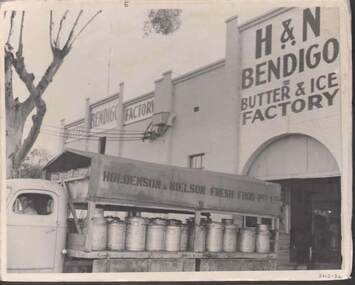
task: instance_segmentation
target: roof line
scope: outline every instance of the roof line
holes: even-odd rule
[[[82,119],[78,119],[69,123],[64,125],[65,128],[72,127],[76,127],[74,126],[80,125],[80,124],[85,122],[85,118],[80,118]]]
[[[125,106],[133,104],[149,98],[154,97],[154,91],[150,91],[152,92],[149,92],[139,96],[132,99],[126,100],[128,101],[123,102],[123,106]]]
[[[196,69],[192,71],[179,76],[173,79],[172,80],[173,84],[176,84],[189,79],[195,77],[213,70],[222,67],[225,63],[225,58],[216,61],[202,67]]]
[[[119,97],[119,93],[116,93],[110,96],[95,102],[91,104],[90,103],[90,108],[93,108],[99,106],[103,104],[111,101],[118,98]]]
[[[247,21],[240,25],[239,26],[239,30],[242,31],[243,31],[252,27],[269,19],[276,16],[284,13],[290,10],[296,8],[294,7],[283,7],[279,8],[273,9],[261,15],[255,17]]]

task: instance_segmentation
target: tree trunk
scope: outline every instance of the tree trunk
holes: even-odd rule
[[[18,108],[18,106],[13,106],[11,111],[7,110],[6,115],[6,148],[7,170],[7,177],[11,177],[14,178],[18,176],[17,169],[18,171],[18,167],[15,167],[14,162],[15,155],[19,149],[20,149],[23,135],[24,126],[26,119],[21,113]]]

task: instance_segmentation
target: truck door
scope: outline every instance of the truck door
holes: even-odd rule
[[[41,190],[18,190],[8,202],[7,213],[8,222],[7,233],[7,243],[8,247],[7,258],[9,272],[49,272],[53,270],[55,263],[55,259],[57,236],[58,210],[58,198],[56,194],[52,192]]]

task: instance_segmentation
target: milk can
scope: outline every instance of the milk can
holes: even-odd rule
[[[224,226],[221,223],[217,222],[212,222],[208,224],[207,229],[207,236],[206,245],[207,251],[212,252],[221,252],[223,248],[223,230]]]
[[[268,225],[265,225],[261,224],[257,226],[256,241],[256,252],[261,253],[266,253],[270,252],[270,233],[268,229]]]
[[[240,229],[239,236],[239,245],[238,247],[239,251],[244,252],[254,252],[255,250],[255,231],[251,229],[243,228],[245,229]]]
[[[143,251],[145,250],[146,230],[146,221],[144,218],[140,217],[129,217],[127,220],[126,244],[126,249],[130,251]]]
[[[206,226],[204,225],[193,225],[193,227],[191,227],[191,233],[189,236],[189,250],[191,251],[204,252],[206,248]],[[194,247],[195,240],[197,243],[196,247]],[[196,235],[196,240],[195,238]]]
[[[154,220],[148,225],[147,230],[146,249],[149,251],[159,251],[164,250],[165,246],[165,233],[166,227],[164,223],[160,223],[160,221],[159,220],[155,221]]]
[[[188,239],[187,250],[189,251],[193,251],[194,239],[195,226],[194,222],[194,218],[190,218],[186,220],[186,224],[188,229]]]
[[[182,224],[181,227],[180,248],[180,251],[187,251],[188,249],[188,243],[189,233],[189,229],[187,224]]]
[[[92,250],[95,251],[105,250],[106,249],[107,239],[107,222],[105,218],[103,216],[101,217],[97,216],[99,217],[94,217],[92,220],[92,229],[91,233],[92,241]]]
[[[233,224],[225,224],[223,239],[223,251],[226,252],[235,252],[237,247],[237,225]]]
[[[165,246],[165,250],[168,251],[179,251],[180,249],[180,243],[181,231],[181,227],[178,225],[171,224],[167,226],[166,227]]]
[[[114,219],[108,224],[108,231],[107,246],[109,250],[113,250],[122,251],[125,249],[126,229],[126,225],[125,222]]]

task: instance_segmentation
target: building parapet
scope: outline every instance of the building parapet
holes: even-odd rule
[[[136,97],[132,99],[128,100],[124,102],[123,103],[124,107],[128,106],[135,103],[148,99],[152,97],[154,97],[154,91],[151,91],[151,92],[144,94],[138,97]]]
[[[173,84],[177,84],[195,77],[199,76],[203,74],[219,68],[224,66],[225,64],[225,58],[224,58],[217,61],[202,67],[196,69],[190,72],[177,77],[172,80]]]
[[[82,118],[80,119],[79,119],[64,125],[64,128],[71,128],[82,124],[86,121],[84,120],[86,119]]]
[[[111,101],[115,100],[119,98],[119,93],[115,93],[117,94],[114,94],[110,96],[95,102],[96,103],[90,104],[90,108],[94,108],[101,105]]]
[[[281,8],[273,9],[266,13],[251,19],[252,20],[249,20],[239,26],[239,30],[242,31],[249,29],[258,24],[268,20],[274,17],[284,13],[292,9],[294,9],[294,7],[283,7]]]

